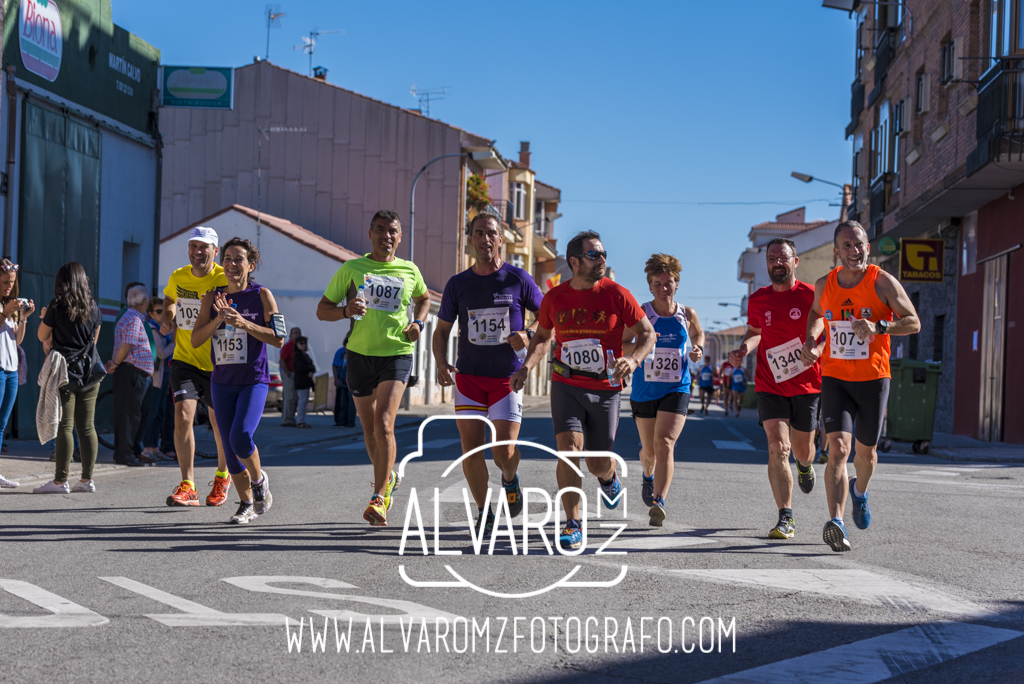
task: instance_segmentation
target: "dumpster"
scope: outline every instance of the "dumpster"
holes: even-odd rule
[[[933,434],[938,378],[942,371],[942,363],[904,359],[890,359],[891,382],[883,437],[879,445],[879,451],[888,452],[893,441],[913,442],[913,452],[920,454],[928,453]]]

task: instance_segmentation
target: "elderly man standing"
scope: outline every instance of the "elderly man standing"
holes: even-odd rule
[[[114,339],[114,358],[106,363],[107,372],[113,374],[115,444],[114,449],[114,463],[131,466],[148,465],[139,461],[132,453],[141,416],[141,405],[154,368],[153,355],[146,329],[146,313],[150,296],[143,285],[135,285],[128,289],[126,300],[128,308],[116,325]]]

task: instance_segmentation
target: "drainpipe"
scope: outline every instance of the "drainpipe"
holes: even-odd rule
[[[6,82],[8,98],[7,133],[7,161],[6,165],[7,183],[7,193],[6,197],[3,242],[3,255],[13,259],[15,255],[11,254],[11,250],[13,238],[13,202],[14,172],[16,159],[15,152],[16,135],[17,95],[15,80],[16,66],[6,66]]]

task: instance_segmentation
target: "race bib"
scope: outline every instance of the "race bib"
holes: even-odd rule
[[[683,365],[682,350],[677,348],[655,348],[652,355],[648,356],[644,363],[644,378],[646,382],[664,382],[677,383],[681,382]]]
[[[801,359],[801,350],[803,345],[797,337],[792,340],[767,350],[766,357],[776,383],[780,383],[789,380],[808,369]]]
[[[468,310],[468,317],[467,336],[470,342],[476,345],[487,346],[494,346],[506,343],[509,334],[510,322],[508,306],[491,308]]]
[[[870,339],[862,341],[854,334],[851,321],[831,321],[830,326],[830,357],[845,360],[866,360],[870,357],[869,346]]]
[[[201,300],[197,299],[184,298],[176,300],[176,308],[175,321],[179,329],[189,331],[193,330],[195,322],[199,315]]]
[[[391,313],[399,311],[402,305],[405,282],[401,277],[376,275],[365,275],[365,295],[368,308]]]
[[[575,370],[580,370],[595,373],[603,373],[606,369],[600,340],[593,338],[565,341],[562,346],[561,361]]]
[[[247,332],[236,329],[230,337],[225,329],[217,329],[211,339],[212,348],[214,353],[214,360],[216,365],[247,364]]]

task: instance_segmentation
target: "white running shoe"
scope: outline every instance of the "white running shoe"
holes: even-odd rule
[[[257,518],[258,514],[255,512],[253,504],[249,503],[240,502],[238,510],[229,520],[229,524],[246,524]]]
[[[67,482],[58,484],[54,481],[50,481],[43,485],[37,487],[33,489],[33,493],[70,493],[70,488]]]
[[[96,489],[94,480],[86,481],[81,481],[81,480],[71,487],[71,492],[95,493]]]
[[[4,476],[0,475],[0,488],[16,488],[20,486],[19,482],[5,478]]]
[[[263,482],[261,485],[252,485],[254,501],[254,510],[257,515],[262,515],[271,508],[273,498],[269,488],[269,476],[266,470],[262,470]]]

